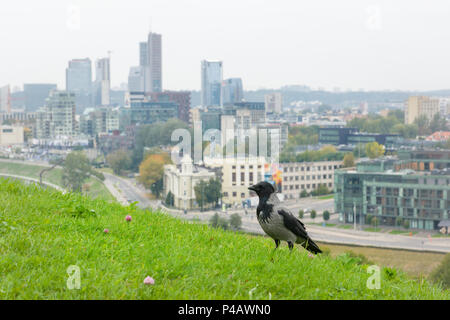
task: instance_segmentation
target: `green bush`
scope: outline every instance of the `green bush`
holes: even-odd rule
[[[409,229],[410,225],[409,220],[404,220],[403,222],[403,226],[405,229]]]
[[[330,219],[330,212],[327,210],[326,209],[323,213],[323,218],[326,222],[327,221]]]
[[[358,254],[350,250],[349,250],[345,252],[349,257],[354,258],[357,264],[364,265],[362,264],[370,265],[374,264],[373,262],[369,260],[366,256],[360,253]]]
[[[304,210],[302,209],[300,209],[298,213],[298,217],[301,219],[303,219],[304,215]]]
[[[439,283],[446,289],[450,289],[450,253],[447,253],[440,265],[430,274],[430,279],[435,283]]]
[[[314,219],[316,218],[317,212],[314,210],[312,210],[310,214],[311,219],[315,220]]]
[[[242,224],[242,220],[239,214],[235,213],[230,216],[229,223],[232,229],[237,230],[239,230],[241,228]]]

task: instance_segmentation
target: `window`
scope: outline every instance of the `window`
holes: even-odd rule
[[[232,182],[236,182],[236,174],[234,171],[232,174]]]
[[[228,192],[224,192],[223,195],[224,197],[228,197]]]
[[[234,197],[236,197],[237,193],[235,192],[233,192],[232,195]]]
[[[245,198],[245,193],[241,193],[241,198]]]

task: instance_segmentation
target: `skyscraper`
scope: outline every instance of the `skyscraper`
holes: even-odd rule
[[[223,105],[231,105],[237,102],[241,102],[243,99],[243,89],[242,82],[241,78],[232,78],[228,79],[225,79],[222,84],[222,99]]]
[[[11,98],[10,87],[9,85],[5,85],[7,86],[0,87],[0,112],[11,112]]]
[[[96,105],[109,105],[110,103],[110,58],[101,58],[96,61],[96,79],[94,85],[94,100]]]
[[[148,50],[148,69],[150,74],[148,78],[150,82],[150,92],[162,92],[162,45],[161,36],[162,35],[150,32],[148,36],[147,46]]]
[[[212,61],[203,60],[201,63],[201,81],[202,87],[201,98],[201,102],[202,106],[221,106],[222,104],[221,90],[222,80],[222,61]]]
[[[134,66],[136,67],[131,67],[130,70],[128,78],[128,91],[131,92],[145,92],[145,67],[143,66]]]
[[[84,59],[74,59],[68,62],[68,68],[66,68],[66,90],[75,93],[77,108],[79,112],[83,112],[84,109],[92,106],[92,70],[91,61],[88,57]]]
[[[24,84],[24,103],[26,112],[33,112],[40,108],[44,106],[46,100],[49,96],[51,90],[57,89],[57,84]]]
[[[142,92],[148,95],[154,92],[162,92],[162,57],[161,36],[162,35],[150,32],[146,42],[139,42],[139,66],[130,67],[129,80],[129,92]]]

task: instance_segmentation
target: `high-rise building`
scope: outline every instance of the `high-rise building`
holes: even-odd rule
[[[24,84],[24,104],[26,112],[33,112],[44,106],[49,95],[51,91],[57,88],[57,84]]]
[[[150,32],[148,36],[147,49],[148,47],[148,66],[149,74],[148,78],[150,82],[149,92],[162,92],[162,46],[161,35],[156,33]]]
[[[77,107],[77,111],[82,112],[84,109],[92,106],[92,70],[91,61],[88,57],[84,59],[74,59],[68,62],[68,68],[66,68],[66,90],[75,93]]]
[[[280,92],[276,92],[276,93],[267,94],[263,97],[265,97],[265,108],[267,113],[276,113],[278,114],[282,113],[282,96]]]
[[[76,135],[75,104],[75,94],[71,92],[53,90],[47,99],[44,107],[40,108],[36,114],[36,137],[40,139],[53,139],[61,136],[72,137]]]
[[[420,116],[425,115],[430,121],[434,116],[434,115],[440,111],[440,102],[439,98],[433,98],[425,96],[410,96],[406,102],[405,107],[405,124],[412,124]]]
[[[130,70],[128,78],[128,88],[129,92],[145,92],[145,67],[143,66],[134,66],[136,67],[131,67]]]
[[[201,63],[201,82],[202,86],[201,99],[201,106],[221,106],[222,102],[221,87],[223,78],[222,73],[222,61],[212,61],[203,60]]]
[[[130,67],[129,80],[129,92],[142,92],[148,95],[153,92],[162,92],[162,55],[161,36],[162,35],[150,32],[148,36],[147,42],[139,42],[139,66]]]
[[[241,102],[243,99],[243,87],[241,78],[231,78],[229,79],[225,79],[222,83],[222,99],[223,105],[231,105],[237,102]]]
[[[154,92],[150,94],[151,101],[164,102],[174,102],[179,105],[178,112],[178,117],[179,119],[188,123],[189,122],[190,112],[191,96],[191,92],[187,91],[165,91],[161,92]]]
[[[9,85],[5,85],[7,86],[0,87],[0,112],[11,112],[11,98],[10,87]]]
[[[101,58],[96,61],[96,78],[94,84],[94,99],[95,105],[110,105],[110,84],[111,80],[110,75],[110,58]]]
[[[145,66],[148,65],[148,43],[146,42],[140,42],[139,45],[139,53],[140,61],[139,65],[141,66]]]

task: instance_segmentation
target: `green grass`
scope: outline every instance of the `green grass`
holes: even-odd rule
[[[336,225],[337,224],[330,223],[326,223],[325,226],[328,227],[335,227]],[[311,223],[312,225],[323,226],[323,223]]]
[[[42,166],[35,165],[16,163],[0,162],[0,173],[4,173],[17,175],[24,176],[32,178],[39,179],[39,175],[42,169],[46,168]],[[90,186],[89,190],[86,194],[94,198],[99,198],[111,201],[115,201],[115,199],[103,183],[94,177],[90,177],[84,182]],[[61,179],[62,173],[62,168],[55,168],[50,171],[43,173],[43,181],[49,182],[62,187],[62,183]]]
[[[392,234],[407,235],[413,234],[412,235],[418,234],[417,233],[419,232],[415,231],[399,230],[392,230],[388,233]]]
[[[320,255],[312,258],[301,248],[290,253],[285,244],[274,252],[272,239],[258,237],[211,228],[206,225],[179,220],[162,213],[139,210],[133,206],[127,207],[70,193],[64,195],[54,190],[44,190],[32,185],[27,186],[17,181],[2,180],[0,187],[0,299],[250,299],[395,299],[450,299],[450,293],[423,281],[417,282],[401,272],[390,268],[381,268],[381,290],[371,290],[366,287],[368,278],[367,265],[360,265],[358,259],[343,254],[335,258],[326,255]],[[66,284],[68,277],[67,268],[72,265],[79,266],[81,273],[81,290],[68,290]],[[155,279],[155,285],[147,286],[142,282],[148,275]],[[124,217],[129,214],[133,217],[131,222],[126,222]],[[110,229],[108,235],[102,231],[106,228]]]
[[[381,232],[384,230],[381,228],[369,227],[367,228],[363,228],[364,231],[373,232]]]
[[[353,227],[353,225],[345,224],[341,224],[337,226],[338,228],[347,229],[352,229]]]
[[[329,194],[331,195],[319,196],[318,199],[323,200],[333,199],[334,198],[334,194]]]
[[[431,237],[436,238],[450,238],[450,234],[446,234],[436,233],[432,235],[431,236]]]

